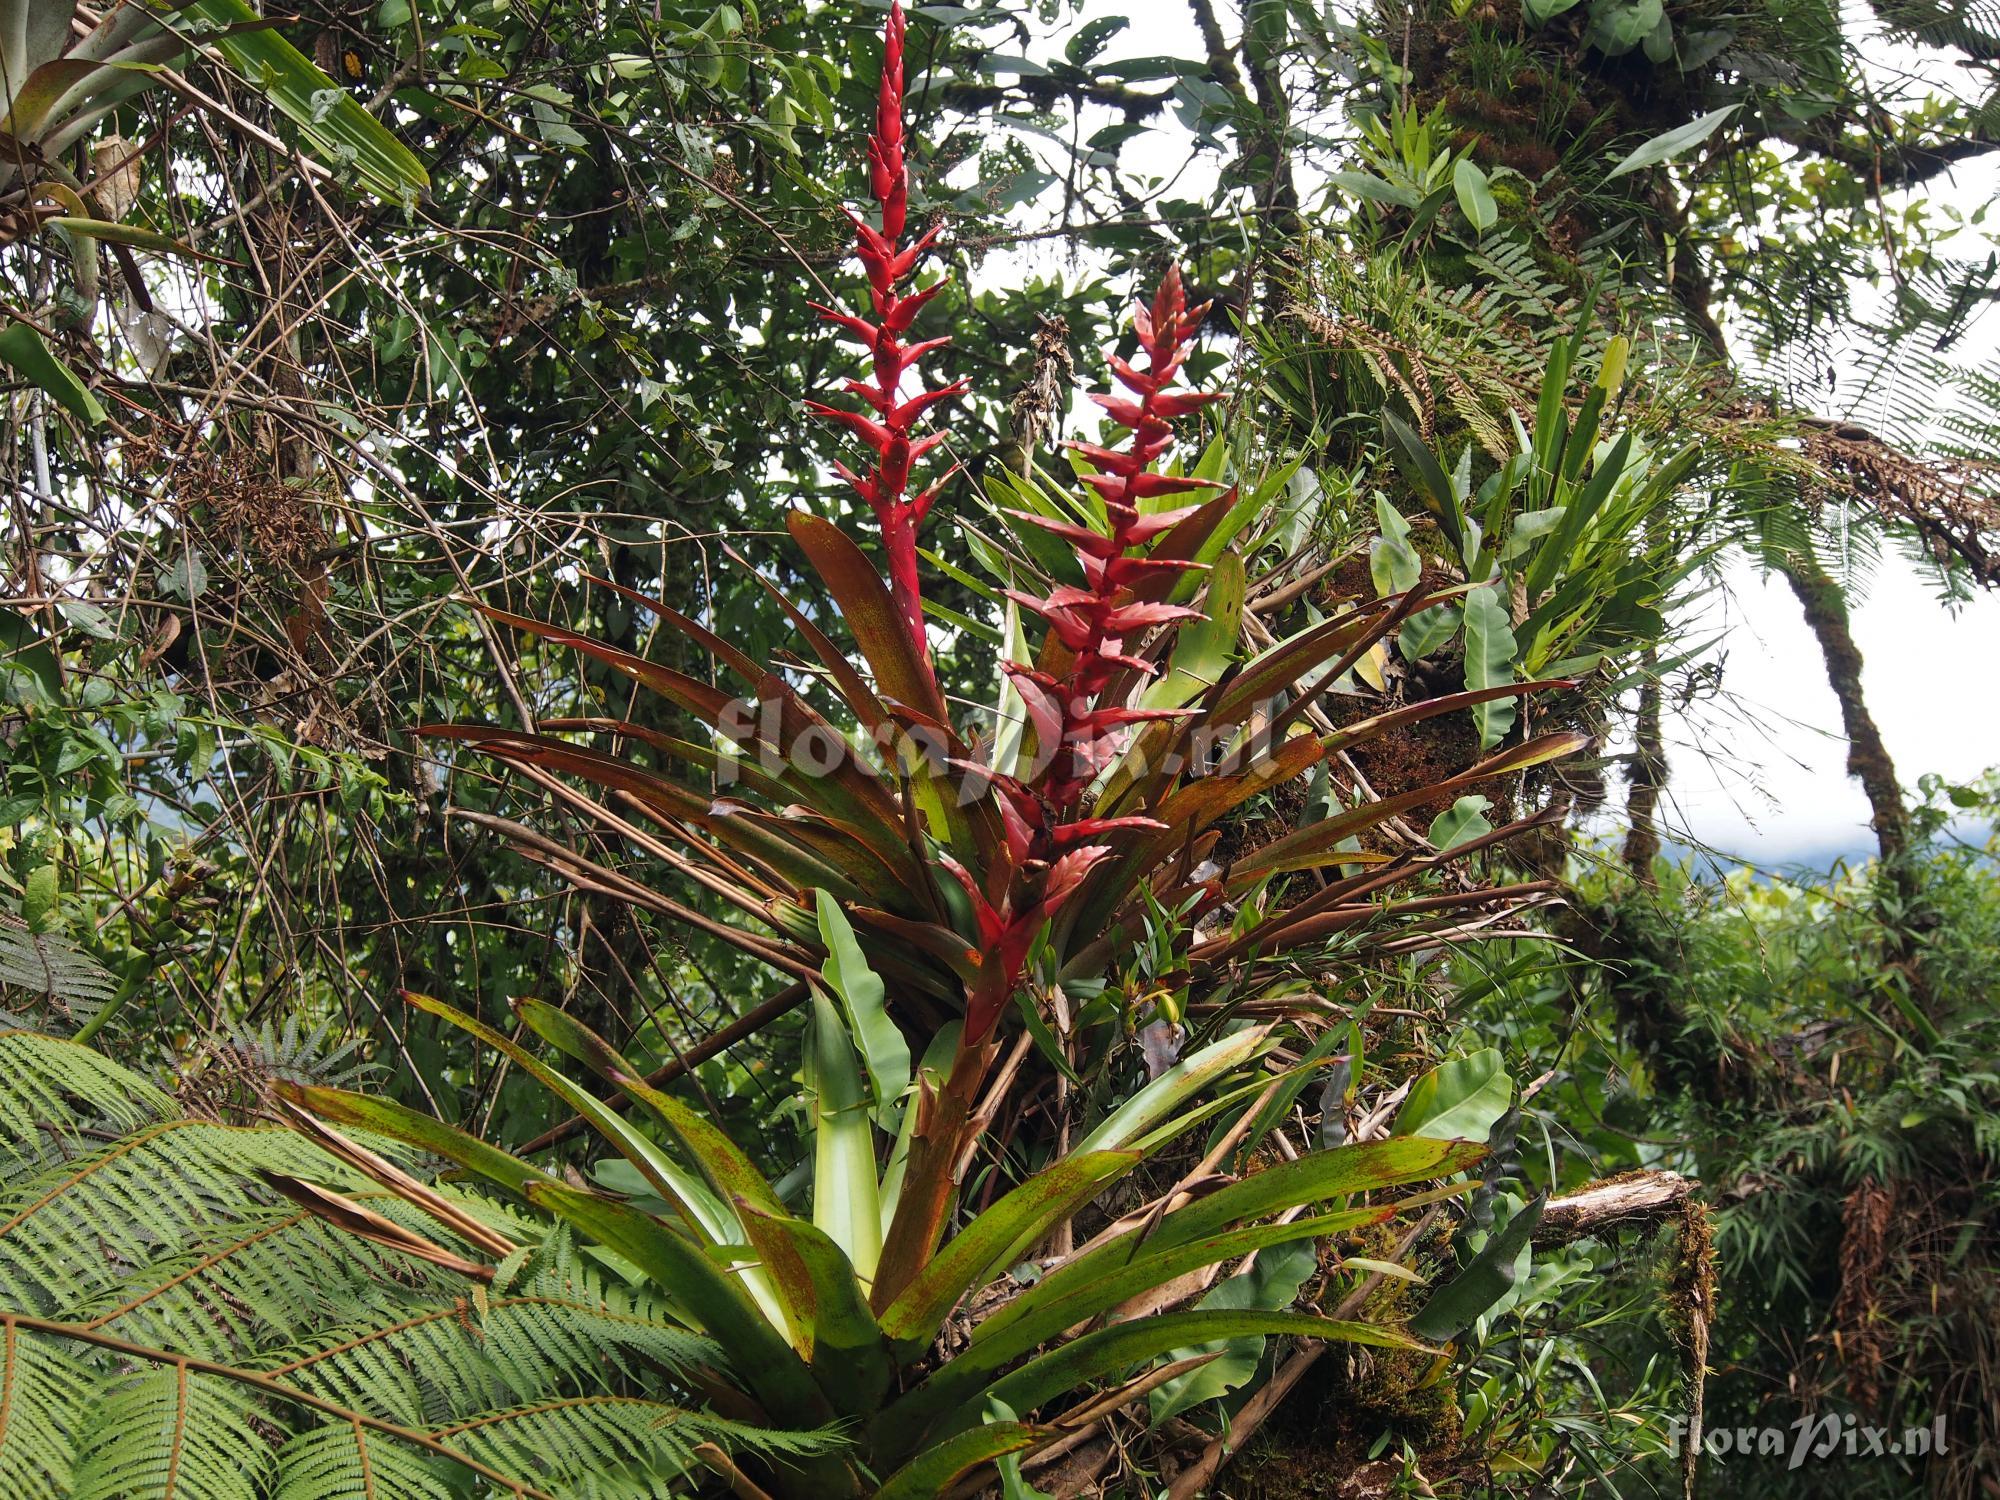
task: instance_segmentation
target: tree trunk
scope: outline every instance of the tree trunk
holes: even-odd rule
[[[1643,685],[1640,690],[1635,729],[1635,744],[1628,771],[1628,831],[1623,850],[1623,860],[1642,889],[1656,889],[1655,865],[1662,849],[1657,824],[1657,810],[1668,769],[1663,747],[1661,687],[1657,672],[1657,649],[1649,645],[1642,654]]]
[[[1849,743],[1847,771],[1860,781],[1869,803],[1878,845],[1882,899],[1876,910],[1887,935],[1885,958],[1906,975],[1912,997],[1922,1009],[1929,998],[1919,953],[1920,889],[1910,856],[1910,824],[1901,784],[1879,729],[1866,704],[1862,684],[1863,657],[1853,637],[1844,593],[1810,553],[1785,553],[1777,564],[1801,605],[1807,623],[1819,643]]]
[[[1798,600],[1824,657],[1829,682],[1838,701],[1849,746],[1847,771],[1861,782],[1869,803],[1881,857],[1885,864],[1901,862],[1908,846],[1908,819],[1900,782],[1879,730],[1865,702],[1862,684],[1863,658],[1853,638],[1844,593],[1810,554],[1786,553],[1777,564]]]

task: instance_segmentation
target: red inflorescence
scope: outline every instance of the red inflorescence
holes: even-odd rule
[[[905,21],[900,3],[892,5],[887,24],[875,129],[869,141],[870,190],[879,207],[880,229],[849,211],[856,233],[856,252],[869,280],[874,320],[813,303],[816,310],[854,336],[872,355],[873,381],[848,381],[847,389],[866,403],[873,415],[808,401],[809,408],[846,425],[874,451],[874,465],[865,479],[837,463],[838,473],[868,502],[878,521],[887,555],[892,594],[920,659],[930,664],[918,572],[917,531],[940,489],[958,470],[953,467],[912,500],[908,495],[912,467],[946,435],[911,435],[928,408],[964,392],[964,380],[903,396],[903,380],[923,355],[951,342],[947,337],[903,342],[921,308],[945,285],[947,277],[907,294],[900,291],[936,234],[934,229],[903,245],[908,215],[908,174],[904,153],[903,105]]]
[[[1071,443],[1095,470],[1084,478],[1103,498],[1110,526],[1107,534],[1022,511],[1014,514],[1066,540],[1076,553],[1085,582],[1040,597],[1009,590],[1009,597],[1044,618],[1071,658],[1064,676],[1017,664],[1003,664],[1022,699],[1042,754],[1031,780],[993,776],[1011,859],[982,886],[956,864],[949,865],[973,901],[993,975],[968,1006],[967,1036],[982,1037],[1017,986],[1032,940],[1110,846],[1087,842],[1119,829],[1164,827],[1148,817],[1076,818],[1075,808],[1092,781],[1119,750],[1123,727],[1143,720],[1178,716],[1179,710],[1132,707],[1099,699],[1122,670],[1150,676],[1155,666],[1126,652],[1126,641],[1154,627],[1201,617],[1198,611],[1161,600],[1195,563],[1146,555],[1144,548],[1199,507],[1141,511],[1148,500],[1217,488],[1210,481],[1155,473],[1154,466],[1174,443],[1174,421],[1219,397],[1171,389],[1208,307],[1187,308],[1179,270],[1169,268],[1150,307],[1136,306],[1133,325],[1148,362],[1143,372],[1113,355],[1110,368],[1130,395],[1100,394],[1092,398],[1132,436],[1124,449]]]

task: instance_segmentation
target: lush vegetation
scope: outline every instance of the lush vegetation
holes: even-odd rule
[[[1185,57],[1157,50],[1154,13],[1109,3],[542,5],[411,0],[266,17],[239,3],[0,4],[0,342],[10,499],[0,576],[0,1492],[43,1497],[1725,1495],[1983,1496],[2000,1488],[2000,1043],[1988,990],[2000,934],[2000,801],[1992,784],[1905,786],[1870,708],[1848,611],[1875,566],[1923,567],[1950,601],[2000,582],[2000,369],[1978,355],[1997,281],[1982,208],[1924,190],[1996,151],[1993,17],[1971,7],[1574,0],[1367,6],[1190,0]],[[1745,564],[1784,578],[1811,632],[1873,820],[1873,847],[1830,873],[1715,868],[1672,841],[1669,748],[1692,701],[1725,688],[1701,601]]]

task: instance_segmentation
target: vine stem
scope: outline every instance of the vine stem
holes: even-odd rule
[[[433,1453],[489,1479],[522,1500],[555,1500],[548,1492],[527,1485],[417,1429],[369,1416],[256,1372],[131,1342],[84,1325],[34,1318],[0,1310],[0,1327],[7,1329],[10,1344],[17,1329],[87,1344],[147,1362],[175,1367],[183,1382],[188,1373],[199,1373],[250,1386],[276,1398],[309,1408],[338,1420],[400,1440]]]

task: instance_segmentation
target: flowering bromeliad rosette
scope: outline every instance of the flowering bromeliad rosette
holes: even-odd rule
[[[1380,864],[1351,840],[1403,811],[1572,748],[1572,736],[1516,744],[1445,783],[1368,801],[1206,870],[1222,818],[1262,792],[1379,733],[1531,687],[1487,688],[1392,710],[1332,733],[1305,728],[1316,699],[1431,595],[1412,594],[1347,610],[1245,660],[1238,643],[1247,577],[1228,544],[1249,518],[1234,493],[1163,470],[1179,422],[1215,398],[1176,386],[1205,309],[1188,307],[1174,270],[1133,317],[1142,364],[1111,360],[1119,391],[1096,399],[1127,436],[1120,446],[1072,444],[1089,498],[1067,506],[1029,483],[1008,521],[1041,547],[1007,579],[1013,604],[1046,622],[1044,640],[1005,667],[1026,742],[984,756],[953,728],[927,647],[916,538],[938,484],[910,498],[911,469],[938,440],[919,420],[960,385],[905,392],[915,361],[943,341],[908,338],[939,283],[907,290],[929,235],[906,243],[909,191],[900,105],[904,18],[892,7],[869,162],[879,224],[856,223],[873,316],[827,311],[865,346],[873,378],[850,384],[868,411],[833,413],[874,452],[867,476],[844,472],[877,521],[889,581],[838,526],[800,510],[788,525],[851,636],[859,660],[767,581],[851,724],[836,724],[787,678],[673,608],[620,588],[712,658],[728,687],[528,617],[481,605],[492,620],[602,662],[666,702],[650,719],[556,718],[527,731],[458,724],[424,731],[495,755],[677,877],[673,894],[505,819],[474,815],[577,884],[700,930],[798,981],[767,1007],[809,1006],[803,1079],[813,1146],[809,1212],[778,1192],[718,1126],[555,1006],[516,1000],[518,1022],[615,1092],[628,1116],[508,1033],[425,996],[409,998],[539,1081],[624,1158],[600,1192],[386,1100],[309,1087],[288,1092],[322,1119],[392,1135],[446,1159],[606,1249],[716,1347],[702,1390],[759,1419],[837,1439],[759,1474],[759,1487],[788,1496],[940,1497],[992,1461],[1047,1445],[1062,1429],[993,1417],[1075,1406],[1079,1389],[1120,1380],[1091,1410],[1121,1409],[1203,1358],[1146,1370],[1172,1351],[1267,1334],[1407,1345],[1400,1333],[1294,1313],[1196,1307],[1125,1317],[1130,1305],[1268,1246],[1350,1230],[1396,1211],[1363,1195],[1464,1170],[1481,1152],[1469,1143],[1404,1138],[1320,1152],[1220,1187],[1205,1164],[1123,1224],[1050,1261],[1034,1286],[968,1311],[967,1298],[1045,1243],[1114,1182],[1266,1086],[1264,1029],[1212,1027],[1168,1074],[1087,1119],[1020,1184],[960,1206],[957,1183],[1035,1055],[1021,1037],[1048,1036],[1054,989],[1106,988],[1157,914],[1194,1012],[1225,983],[1237,998],[1325,953],[1337,933],[1359,957],[1377,940],[1448,942],[1467,913],[1535,898],[1537,889],[1455,891],[1387,905],[1384,888],[1518,830]],[[1289,908],[1265,892],[1260,922],[1197,945],[1196,917],[1289,871],[1333,870]],[[463,1240],[465,1229],[418,1179],[330,1136],[341,1159]],[[1063,1067],[1114,1067],[1125,1041],[1116,1005],[1072,1017]],[[317,1187],[299,1197],[348,1226],[376,1221]],[[881,761],[842,752],[855,732],[891,749]],[[1029,1024],[999,1069],[1000,1039],[1016,1009]],[[946,1357],[935,1341],[955,1315],[971,1334]]]
[[[1031,743],[1002,766],[954,729],[926,642],[917,535],[950,471],[911,497],[912,471],[943,435],[918,428],[962,383],[908,390],[918,360],[947,341],[913,337],[916,317],[945,282],[909,289],[933,231],[909,239],[909,176],[901,109],[904,18],[892,7],[868,166],[879,222],[853,217],[871,314],[821,310],[864,346],[870,378],[849,383],[865,412],[812,404],[859,436],[874,455],[866,476],[841,469],[876,521],[889,577],[833,522],[801,509],[787,524],[852,638],[860,662],[766,579],[857,733],[889,748],[881,763],[845,752],[850,737],[783,676],[669,605],[632,593],[735,678],[734,691],[551,624],[483,605],[490,619],[590,656],[664,698],[672,711],[644,723],[606,717],[548,720],[532,733],[466,724],[428,727],[519,766],[545,790],[675,873],[685,888],[671,894],[503,820],[481,816],[577,884],[693,926],[798,980],[790,1000],[822,1007],[834,973],[865,972],[869,999],[817,1017],[815,1036],[851,1029],[864,1047],[904,1059],[865,1080],[878,1119],[896,1119],[905,1087],[915,1096],[896,1152],[898,1192],[856,1260],[879,1311],[919,1277],[951,1216],[958,1178],[1005,1090],[987,1085],[1011,1009],[1040,1010],[1043,979],[1082,990],[1113,976],[1153,909],[1177,913],[1176,957],[1194,1002],[1224,979],[1242,997],[1336,934],[1358,955],[1380,940],[1448,939],[1466,914],[1539,897],[1540,887],[1462,891],[1386,905],[1383,889],[1518,832],[1528,819],[1442,854],[1406,855],[1378,869],[1351,841],[1396,815],[1577,747],[1581,737],[1554,735],[1505,748],[1454,779],[1358,805],[1243,856],[1218,874],[1201,867],[1232,810],[1349,747],[1414,721],[1544,685],[1492,687],[1393,709],[1330,734],[1306,732],[1306,714],[1341,676],[1435,593],[1362,603],[1244,660],[1238,644],[1246,574],[1228,544],[1252,518],[1232,490],[1164,470],[1180,422],[1217,397],[1178,385],[1206,308],[1187,306],[1177,269],[1133,315],[1139,361],[1110,360],[1118,391],[1094,398],[1126,436],[1118,446],[1072,443],[1088,502],[1015,511],[1011,520],[1067,543],[1066,574],[1038,593],[1010,585],[1007,596],[1047,625],[1039,651],[1004,665]],[[1285,872],[1361,865],[1289,908],[1266,897],[1261,923],[1236,936],[1195,944],[1192,925],[1207,910]]]
[[[984,1038],[1019,985],[1029,945],[1111,846],[1093,841],[1121,829],[1163,830],[1169,826],[1150,816],[1079,816],[1088,787],[1122,751],[1130,725],[1187,717],[1187,709],[1136,706],[1108,690],[1156,675],[1158,662],[1127,653],[1127,642],[1202,616],[1201,611],[1156,597],[1199,565],[1182,556],[1147,556],[1146,545],[1199,514],[1201,506],[1141,511],[1146,501],[1218,488],[1211,481],[1161,474],[1154,469],[1174,443],[1174,420],[1220,398],[1215,394],[1170,391],[1208,306],[1187,309],[1178,268],[1169,269],[1152,304],[1135,309],[1134,327],[1149,364],[1143,372],[1114,355],[1112,371],[1132,395],[1095,394],[1093,399],[1130,432],[1129,446],[1119,451],[1080,441],[1067,445],[1095,468],[1083,478],[1099,495],[1109,524],[1104,532],[1026,510],[1012,513],[1071,544],[1084,581],[1037,596],[1006,588],[1005,595],[1046,620],[1064,670],[1003,661],[1037,741],[1036,774],[1029,780],[992,773],[1007,840],[1006,856],[981,883],[955,861],[946,862],[972,899],[984,945],[998,960],[986,966],[968,1004],[967,1035]]]

